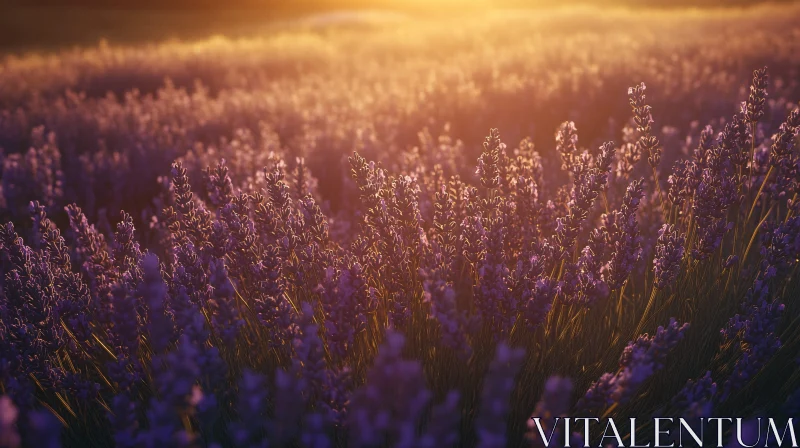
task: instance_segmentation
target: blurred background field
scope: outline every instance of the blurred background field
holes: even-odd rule
[[[68,446],[141,446],[148,440],[231,446],[238,437],[273,446],[311,446],[307,438],[344,446],[377,446],[363,426],[388,440],[399,435],[439,437],[469,446],[524,446],[525,420],[544,409],[549,375],[570,376],[576,395],[561,397],[564,410],[621,416],[680,415],[784,415],[800,384],[800,339],[797,264],[800,251],[798,120],[800,89],[800,4],[790,2],[595,1],[590,4],[471,1],[253,2],[17,2],[2,4],[0,50],[0,262],[0,335],[0,381],[26,421],[36,408],[47,405],[65,424],[63,439]],[[390,424],[369,420],[380,412],[393,412]],[[407,336],[384,338],[388,327]],[[190,366],[173,375],[166,365]],[[38,432],[21,424],[24,438]],[[444,400],[453,389],[462,401]]]
[[[792,4],[768,4],[745,8],[699,9],[601,9],[594,5],[560,9],[488,10],[480,14],[413,16],[408,13],[339,11],[275,22],[270,29],[253,34],[239,27],[240,34],[177,40],[137,39],[158,34],[140,22],[152,12],[132,11],[98,12],[127,18],[140,36],[80,46],[63,45],[34,53],[17,52],[2,59],[0,145],[8,154],[28,149],[32,128],[42,124],[75,154],[130,157],[131,146],[165,161],[185,154],[197,145],[216,145],[246,130],[260,144],[266,128],[293,157],[305,156],[334,208],[341,204],[347,169],[343,157],[358,146],[370,157],[394,164],[402,162],[400,155],[420,144],[418,133],[425,129],[435,138],[444,131],[465,143],[466,162],[475,158],[488,123],[496,123],[511,142],[529,136],[541,147],[551,146],[553,130],[565,119],[576,121],[587,144],[602,138],[616,138],[629,113],[623,94],[629,86],[644,80],[653,92],[650,97],[661,127],[678,135],[731,112],[747,93],[745,81],[754,67],[769,65],[777,98],[791,96],[798,88],[799,6]],[[157,187],[154,179],[168,172],[168,163],[149,163],[146,170],[133,173],[127,162],[115,168],[116,189],[76,187],[86,176],[101,176],[100,172],[87,173],[76,160],[65,173],[65,201],[90,204],[89,211],[103,208],[115,217],[124,198],[151,196]],[[223,12],[171,10],[154,13],[184,18],[190,26],[194,14],[212,14],[221,21],[236,19]],[[152,188],[146,196],[130,194],[142,188]],[[54,28],[33,25],[31,29],[41,33]],[[80,19],[62,21],[80,29]],[[179,34],[180,28],[163,27]],[[114,22],[96,21],[104,27]]]
[[[416,18],[423,18],[470,15],[495,8],[526,10],[539,10],[588,4],[604,8],[659,8],[664,9],[687,8],[743,8],[765,3],[777,4],[790,3],[791,0],[756,1],[748,0],[707,1],[675,0],[594,0],[590,2],[571,0],[554,2],[550,0],[505,0],[492,2],[488,0],[439,0],[431,2],[416,0],[320,0],[282,1],[268,0],[200,1],[168,0],[164,1],[100,0],[4,0],[0,6],[0,52],[16,52],[34,49],[55,49],[77,45],[95,45],[101,38],[116,43],[132,43],[151,42],[169,39],[195,39],[217,34],[229,36],[251,36],[276,27],[291,26],[306,18],[344,11],[369,11],[376,13],[400,14]]]

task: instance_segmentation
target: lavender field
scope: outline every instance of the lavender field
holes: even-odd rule
[[[653,433],[650,417],[800,417],[800,4],[732,10],[606,11],[591,9],[495,12],[472,18],[415,20],[399,15],[333,15],[283,24],[249,37],[85,47],[4,56],[0,63],[0,447],[546,447],[532,416],[556,433],[550,446],[583,446],[582,427],[563,435],[554,417],[640,418],[641,444]],[[608,447],[600,425],[586,443]]]

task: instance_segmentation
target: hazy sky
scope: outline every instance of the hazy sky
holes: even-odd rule
[[[414,15],[437,17],[481,12],[488,7],[514,8],[543,7],[577,4],[671,7],[676,6],[742,6],[762,2],[758,0],[284,0],[9,0],[0,0],[0,56],[5,51],[17,52],[35,49],[47,49],[73,45],[94,45],[102,38],[114,42],[126,42],[157,41],[170,38],[201,38],[214,33],[229,35],[245,35],[271,21],[297,18],[302,16],[345,9],[386,9]],[[771,0],[787,2],[792,0]]]
[[[490,6],[514,7],[559,5],[566,3],[609,4],[644,5],[657,5],[661,6],[678,5],[716,6],[737,5],[745,5],[760,2],[756,0],[282,0],[103,0],[0,0],[0,4],[22,6],[42,6],[83,7],[125,9],[217,9],[244,8],[266,11],[289,11],[306,12],[346,8],[434,9],[463,8],[480,8]]]

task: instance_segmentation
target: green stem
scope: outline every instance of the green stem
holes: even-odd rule
[[[766,184],[767,179],[768,179],[773,171],[773,167],[771,165],[766,174],[756,195],[753,200],[750,210],[745,221],[745,223],[749,222],[751,218],[755,208]]]

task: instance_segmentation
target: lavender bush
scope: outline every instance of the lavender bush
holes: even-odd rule
[[[785,398],[800,388],[800,377],[783,367],[799,358],[800,335],[792,325],[800,312],[797,272],[800,248],[799,52],[800,8],[766,8],[726,13],[724,20],[678,12],[632,16],[617,12],[590,19],[575,11],[549,18],[582,32],[566,33],[540,19],[524,19],[545,28],[534,33],[492,17],[442,43],[442,25],[406,24],[415,37],[401,42],[387,29],[337,30],[328,42],[310,32],[250,40],[85,49],[6,58],[0,66],[0,143],[2,147],[0,251],[0,447],[36,446],[203,447],[544,446],[531,415],[552,429],[552,418],[567,416],[752,416],[766,409],[783,412]]]

